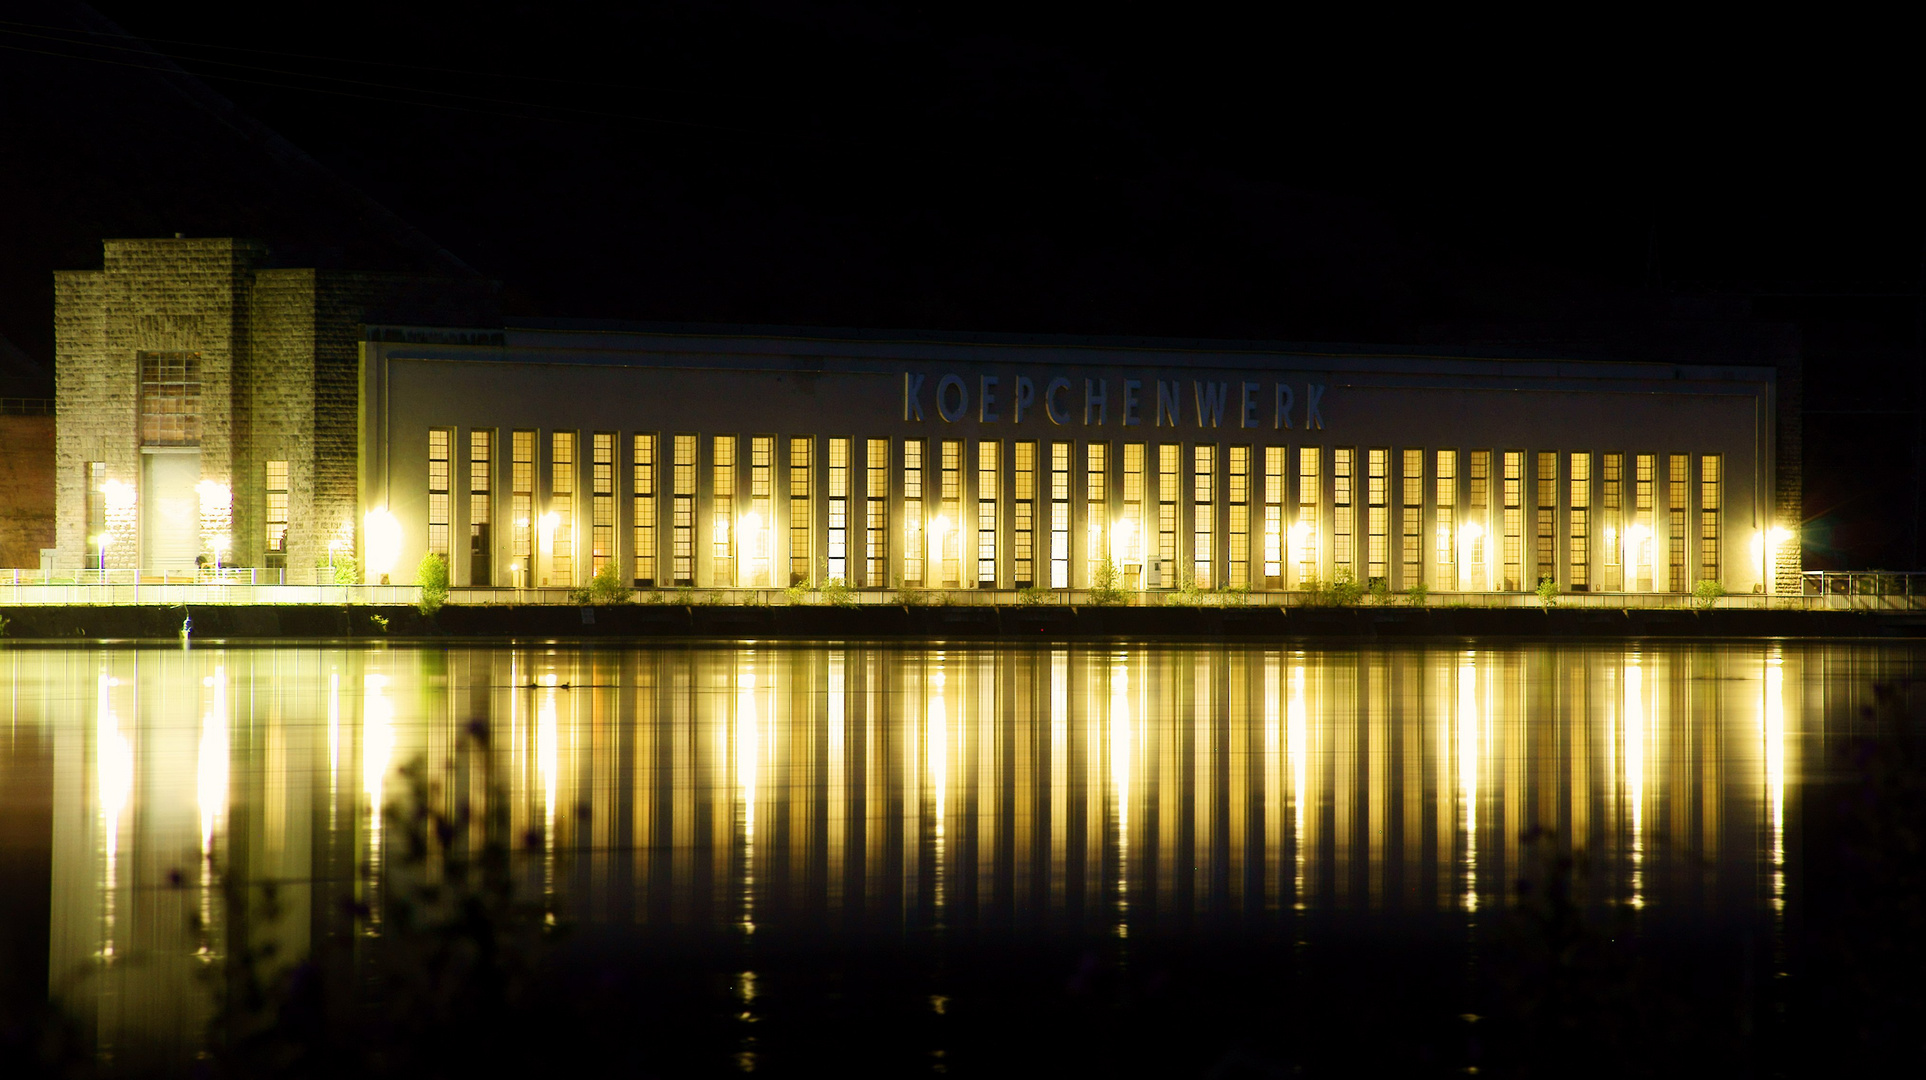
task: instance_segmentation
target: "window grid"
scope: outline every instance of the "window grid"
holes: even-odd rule
[[[711,579],[715,585],[730,586],[737,584],[736,574],[735,507],[736,486],[735,482],[737,439],[731,435],[717,435],[712,438],[711,544],[712,548]]]
[[[1105,559],[1112,558],[1109,547],[1110,519],[1108,511],[1109,473],[1108,443],[1094,442],[1086,445],[1086,498],[1087,570],[1094,585],[1094,576]]]
[[[1281,583],[1285,553],[1282,516],[1287,448],[1282,446],[1266,446],[1264,450],[1264,472],[1263,573],[1269,586],[1278,587]]]
[[[999,493],[1000,443],[986,440],[979,443],[977,449],[977,582],[980,587],[993,588],[996,583],[996,542],[998,526],[997,511]]]
[[[597,432],[592,435],[591,573],[597,573],[614,558],[615,511],[614,488],[614,456],[615,434],[611,432]]]
[[[1191,577],[1198,588],[1213,588],[1217,583],[1214,576],[1214,538],[1216,479],[1216,446],[1196,444],[1193,448],[1193,470],[1192,516],[1193,532]]]
[[[1069,588],[1070,546],[1070,474],[1072,444],[1068,442],[1051,442],[1050,447],[1051,460],[1050,481],[1050,588]]]
[[[1388,581],[1388,470],[1389,450],[1384,448],[1372,448],[1367,451],[1367,578],[1373,581]]]
[[[1423,549],[1422,530],[1424,487],[1424,452],[1420,449],[1407,449],[1402,452],[1400,484],[1402,496],[1401,519],[1401,587],[1410,588],[1423,583],[1422,566]]]
[[[1647,591],[1655,587],[1655,556],[1646,556],[1645,545],[1657,545],[1652,530],[1655,511],[1656,455],[1640,454],[1635,456],[1634,505],[1635,528],[1643,531],[1634,539],[1628,555],[1636,588]]]
[[[1568,552],[1570,587],[1574,591],[1589,591],[1591,584],[1590,563],[1591,495],[1591,457],[1590,453],[1574,452],[1569,455],[1568,476]]]
[[[1301,447],[1298,456],[1298,508],[1293,541],[1298,557],[1298,584],[1302,586],[1316,580],[1319,572],[1321,479],[1320,466],[1321,450],[1315,447]]]
[[[1473,587],[1477,589],[1489,588],[1490,583],[1487,534],[1489,528],[1491,451],[1486,450],[1474,450],[1469,453],[1468,498],[1469,529],[1473,532],[1468,554]]]
[[[1035,483],[1037,443],[1021,440],[1013,445],[1013,585],[1018,589],[1036,585],[1034,541]]]
[[[656,585],[657,535],[657,493],[656,489],[657,437],[653,433],[634,434],[632,441],[632,520],[634,565],[633,582],[639,587]]]
[[[1353,547],[1353,450],[1348,447],[1334,450],[1333,485],[1333,510],[1334,574],[1350,573],[1355,577],[1355,555]]]
[[[675,586],[694,586],[694,502],[697,436],[693,434],[677,434],[673,436],[671,469],[672,499],[671,579]]]
[[[865,490],[866,512],[865,585],[876,589],[888,585],[889,485],[890,440],[886,439],[868,439],[866,445],[866,485]]]
[[[511,436],[511,507],[513,530],[511,537],[513,561],[521,584],[528,585],[534,573],[533,550],[534,523],[533,519],[534,449],[536,432],[532,430],[515,430]]]
[[[554,584],[568,586],[573,584],[574,560],[574,509],[576,456],[575,451],[576,436],[574,432],[553,432],[551,438],[551,467],[550,512],[556,516],[551,538],[551,570]]]
[[[450,495],[452,430],[444,428],[431,428],[428,432],[428,524],[427,547],[429,552],[440,557],[445,567],[449,557],[450,525]],[[276,537],[271,535],[269,549],[273,550]],[[285,516],[285,492],[283,494],[283,516]]]
[[[924,440],[918,439],[906,439],[903,444],[904,456],[903,479],[904,501],[904,530],[903,581],[905,585],[921,587],[924,582],[927,553],[923,525]]]
[[[813,562],[812,547],[813,523],[811,497],[812,439],[806,436],[796,436],[789,439],[789,583],[794,586],[812,580]]]
[[[202,439],[202,390],[200,353],[192,352],[140,353],[140,411],[142,444],[150,446],[197,446]]]
[[[1174,577],[1177,558],[1176,538],[1179,453],[1180,448],[1174,444],[1159,444],[1157,476],[1157,519],[1159,573],[1158,584],[1165,588],[1175,584]]]
[[[1540,451],[1537,456],[1536,495],[1534,511],[1536,524],[1535,555],[1535,573],[1539,581],[1557,578],[1556,553],[1556,516],[1558,489],[1558,453]]]
[[[1141,568],[1145,560],[1145,521],[1143,508],[1146,492],[1145,472],[1147,461],[1147,445],[1142,443],[1129,443],[1124,446],[1122,481],[1123,508],[1121,526],[1124,530],[1121,558],[1124,563]]]
[[[1700,478],[1700,576],[1702,580],[1722,581],[1720,552],[1721,532],[1720,522],[1722,469],[1721,455],[1703,455],[1701,459]]]
[[[1601,584],[1607,590],[1619,590],[1623,588],[1620,551],[1623,502],[1623,455],[1618,453],[1603,453],[1601,457],[1601,510],[1604,519],[1602,558],[1606,578]]]
[[[1226,487],[1227,526],[1226,583],[1233,588],[1246,588],[1251,585],[1250,576],[1250,446],[1233,446],[1228,449]]]
[[[1689,456],[1681,454],[1668,455],[1667,511],[1668,588],[1670,592],[1679,593],[1687,591],[1686,554],[1687,550],[1686,521],[1689,480]]]
[[[753,519],[751,531],[744,539],[749,551],[751,580],[748,584],[767,585],[772,583],[770,575],[774,530],[773,503],[774,436],[752,436],[750,444],[750,513]]]
[[[831,438],[829,443],[828,478],[829,520],[826,564],[829,580],[848,583],[847,549],[848,515],[847,510],[851,441],[847,438]]]
[[[492,430],[472,430],[470,434],[468,523],[470,532],[469,581],[471,585],[484,586],[492,584]]]
[[[289,523],[289,466],[286,460],[269,460],[264,469],[265,519],[264,548],[267,566],[271,568],[285,568],[286,548],[286,536]]]
[[[1438,450],[1435,455],[1435,484],[1437,553],[1436,558],[1440,569],[1455,565],[1458,540],[1456,533],[1457,471],[1457,450]],[[1454,578],[1442,575],[1440,585],[1449,588],[1454,584]]]
[[[941,528],[936,540],[939,561],[938,572],[942,585],[952,587],[960,585],[961,541],[966,531],[960,513],[962,457],[963,445],[960,440],[944,440],[939,445],[939,482],[938,492]]]
[[[1524,456],[1522,451],[1504,451],[1502,456],[1503,588],[1507,590],[1520,590],[1523,586],[1523,466]]]

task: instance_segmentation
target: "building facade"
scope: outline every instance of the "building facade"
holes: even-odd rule
[[[1798,545],[1773,536],[1786,495],[1777,465],[1774,368],[1499,358],[1365,350],[970,336],[620,328],[560,324],[507,328],[497,343],[420,328],[371,327],[362,363],[361,507],[386,514],[393,534],[378,562],[408,573],[426,551],[446,556],[456,585],[578,586],[606,565],[639,588],[773,588],[839,579],[856,588],[1088,588],[1110,571],[1124,588],[1294,590],[1347,577],[1401,591],[1530,591],[1548,577],[1563,591],[1688,592],[1705,579],[1735,591],[1797,591]]]

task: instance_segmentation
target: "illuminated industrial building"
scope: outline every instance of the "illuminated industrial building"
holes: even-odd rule
[[[642,589],[776,589],[839,580],[857,589],[1087,589],[1112,567],[1124,589],[1297,590],[1346,577],[1397,591],[1528,592],[1548,578],[1565,592],[1689,592],[1702,580],[1735,592],[1797,592],[1797,444],[1782,448],[1785,408],[1775,367],[1226,343],[867,331],[753,330],[496,320],[486,326],[378,322],[371,307],[354,328],[353,375],[346,354],[325,363],[297,349],[271,370],[257,363],[244,424],[238,380],[214,374],[234,360],[198,350],[166,312],[144,313],[118,346],[98,351],[86,384],[60,369],[60,552],[72,562],[146,570],[191,567],[196,554],[284,570],[293,581],[336,552],[354,551],[370,581],[393,574],[399,584],[429,551],[445,557],[457,587],[568,588],[612,565],[620,579]],[[269,411],[279,379],[309,387],[296,397],[305,429]],[[62,291],[61,327],[85,324],[82,308],[104,285]],[[90,427],[104,399],[128,417],[111,441]],[[132,251],[207,241],[110,242],[108,269],[92,276],[111,284],[117,243]],[[259,299],[246,333],[282,341]],[[201,309],[191,288],[169,302]]]

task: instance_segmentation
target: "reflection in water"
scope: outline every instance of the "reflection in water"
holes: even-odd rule
[[[1842,686],[1862,687],[1905,653],[1755,646],[1631,651],[1619,648],[1309,650],[1248,648],[681,648],[638,650],[250,650],[34,652],[15,655],[14,726],[42,724],[55,747],[52,982],[85,1015],[101,1051],[191,1044],[210,1008],[191,961],[232,949],[216,867],[288,883],[286,925],[251,929],[296,952],[357,925],[329,915],[352,897],[380,927],[384,808],[400,789],[396,768],[420,759],[431,789],[483,800],[495,768],[515,834],[540,854],[538,887],[550,919],[728,929],[750,962],[730,968],[742,1024],[738,1064],[757,1067],[757,945],[771,930],[937,932],[1077,928],[1125,938],[1332,911],[1473,913],[1503,902],[1525,828],[1545,829],[1592,853],[1592,896],[1656,912],[1717,904],[1787,904],[1788,799]],[[505,754],[464,756],[458,749],[470,723],[482,724]],[[91,723],[64,706],[93,690]]]

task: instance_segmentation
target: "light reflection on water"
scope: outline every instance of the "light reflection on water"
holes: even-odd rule
[[[214,867],[283,884],[284,917],[245,931],[296,956],[327,937],[382,932],[385,805],[398,791],[397,768],[420,759],[441,799],[482,798],[491,779],[507,793],[512,835],[535,837],[537,887],[550,920],[731,929],[750,945],[768,928],[911,933],[1069,929],[1126,937],[1269,925],[1303,911],[1470,917],[1505,903],[1528,829],[1545,829],[1590,853],[1586,902],[1658,913],[1784,912],[1801,768],[1882,680],[1913,672],[1915,649],[1758,643],[1709,647],[1542,646],[1490,649],[699,647],[638,650],[462,649],[10,650],[0,661],[11,712],[5,775],[50,771],[52,849],[49,981],[102,1047],[186,1048],[196,1044],[211,1007],[194,969],[234,946]],[[742,1028],[739,1063],[756,1064],[757,972],[732,969]],[[476,720],[493,733],[495,778],[480,776],[462,734]],[[361,924],[342,914],[344,898],[366,909]]]

